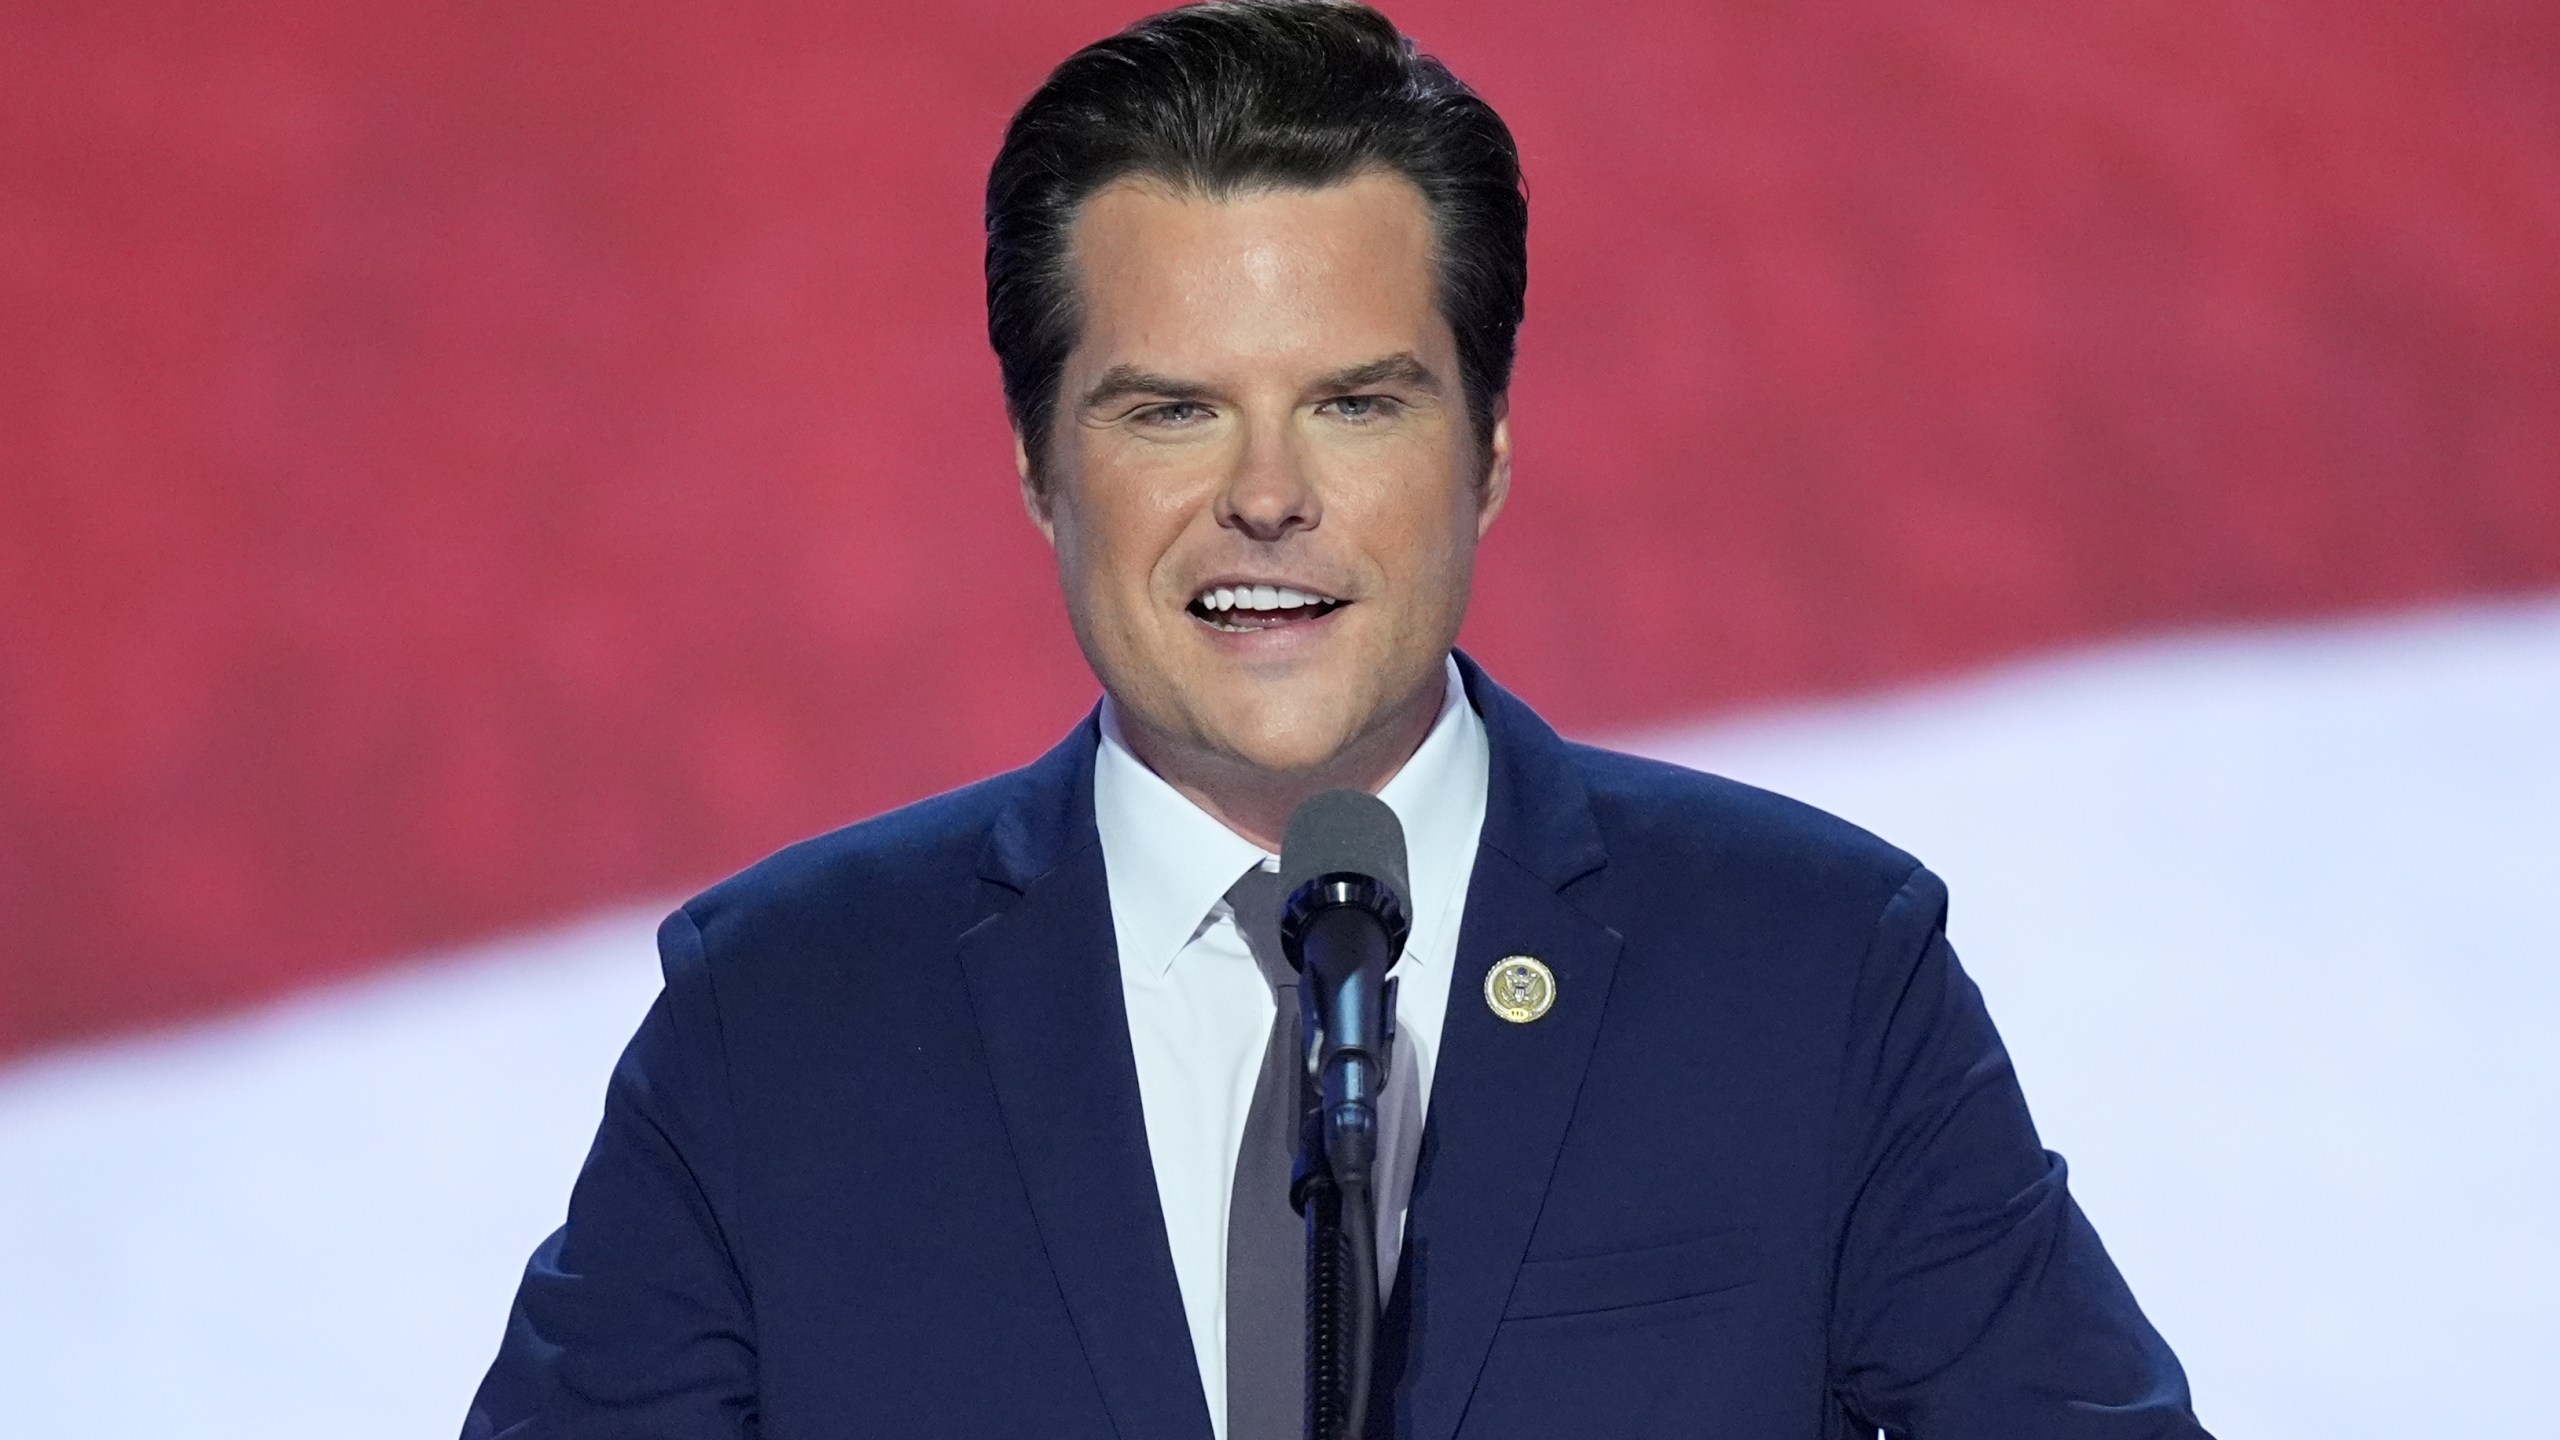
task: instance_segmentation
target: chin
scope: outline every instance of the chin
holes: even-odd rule
[[[1341,756],[1355,737],[1336,717],[1296,719],[1292,717],[1258,716],[1254,722],[1227,728],[1218,747],[1256,770],[1272,774],[1303,774],[1320,771]]]

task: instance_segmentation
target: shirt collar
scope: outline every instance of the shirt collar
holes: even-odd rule
[[[1435,725],[1412,757],[1382,789],[1379,796],[1396,812],[1407,841],[1411,931],[1400,964],[1424,963],[1434,956],[1454,956],[1455,936],[1484,821],[1489,785],[1489,744],[1484,723],[1467,699],[1462,675],[1453,659],[1445,661],[1444,704]]]
[[[1224,825],[1152,771],[1127,747],[1112,703],[1106,695],[1101,712],[1101,738],[1093,779],[1096,826],[1103,851],[1113,921],[1121,955],[1161,974],[1219,906],[1226,892],[1249,866],[1274,858]]]
[[[1104,855],[1112,917],[1122,954],[1161,974],[1222,907],[1225,893],[1248,866],[1277,859],[1226,827],[1147,767],[1125,743],[1113,703],[1105,696],[1093,782],[1096,824]],[[1418,962],[1426,940],[1454,926],[1482,827],[1488,787],[1489,748],[1483,723],[1468,702],[1455,660],[1446,660],[1443,708],[1422,745],[1379,793],[1401,821],[1407,840],[1412,930],[1405,959]]]

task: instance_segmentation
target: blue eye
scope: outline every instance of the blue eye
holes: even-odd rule
[[[1145,408],[1138,412],[1138,419],[1150,424],[1180,426],[1194,422],[1207,414],[1205,407],[1195,402],[1167,402]]]
[[[1355,422],[1368,422],[1386,417],[1397,403],[1392,398],[1379,395],[1341,396],[1327,402],[1341,418]]]

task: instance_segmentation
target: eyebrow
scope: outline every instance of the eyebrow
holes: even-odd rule
[[[1436,395],[1442,393],[1443,385],[1437,374],[1410,352],[1399,352],[1335,372],[1318,382],[1317,389],[1329,392],[1353,391],[1388,383],[1395,383]]]
[[[1194,400],[1211,398],[1210,386],[1181,380],[1121,363],[1107,369],[1082,396],[1080,408],[1089,410],[1108,402],[1144,395],[1179,400]]]
[[[1199,400],[1217,398],[1213,387],[1199,382],[1186,381],[1124,363],[1108,368],[1081,397],[1080,408],[1089,410],[1111,402],[1141,396],[1175,400]],[[1329,393],[1353,391],[1388,383],[1400,384],[1437,396],[1445,389],[1438,375],[1410,352],[1398,352],[1336,371],[1319,379],[1313,389]]]

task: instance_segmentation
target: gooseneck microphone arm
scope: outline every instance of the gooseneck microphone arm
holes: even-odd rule
[[[1298,970],[1313,1100],[1304,1117],[1291,1199],[1308,1221],[1307,1437],[1311,1440],[1356,1440],[1365,1426],[1380,1309],[1376,1164],[1381,1142],[1379,1104],[1392,1054],[1394,985],[1385,978],[1408,936],[1406,858],[1401,825],[1383,801],[1347,789],[1314,796],[1291,818],[1282,852],[1284,903],[1280,928],[1284,954]]]
[[[1379,1312],[1374,1194],[1366,1184],[1339,1186],[1321,1162],[1318,1111],[1309,1108],[1292,1198],[1307,1221],[1307,1308],[1304,1434],[1308,1440],[1356,1440],[1364,1432]]]

